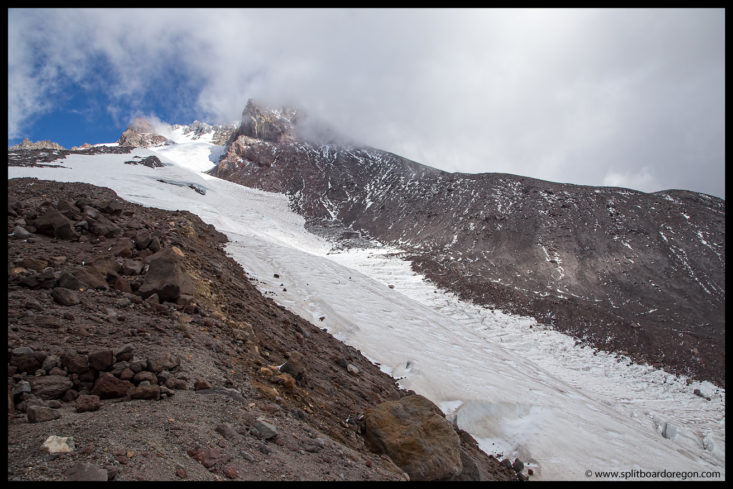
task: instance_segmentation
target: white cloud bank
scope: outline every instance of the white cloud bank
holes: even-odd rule
[[[116,104],[109,108],[121,118],[132,116],[141,99],[149,97],[172,76],[186,79],[196,96],[180,100],[181,111],[212,122],[237,121],[247,98],[254,97],[273,104],[298,104],[357,140],[448,171],[512,173],[554,181],[599,185],[616,175],[631,175],[646,167],[641,178],[614,179],[644,191],[685,188],[724,197],[724,10],[641,10],[539,10],[216,10],[9,10],[8,23],[9,138],[15,136],[38,115],[53,108],[68,82],[105,90]],[[113,75],[103,78],[97,73],[101,65]]]

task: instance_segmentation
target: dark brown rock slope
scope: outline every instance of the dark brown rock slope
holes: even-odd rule
[[[705,194],[676,190],[648,194],[627,189],[560,184],[507,174],[467,174],[443,172],[379,150],[349,145],[315,144],[297,138],[297,120],[261,116],[264,109],[248,104],[243,115],[243,123],[212,174],[244,185],[289,195],[293,209],[305,217],[310,229],[338,238],[368,237],[403,248],[415,268],[439,286],[458,293],[462,298],[511,312],[529,315],[602,350],[627,353],[637,362],[647,362],[681,374],[725,385],[725,253],[725,201]]]
[[[357,351],[259,294],[239,265],[223,253],[226,237],[188,212],[169,212],[124,202],[111,190],[80,183],[63,183],[24,178],[8,180],[8,480],[400,480],[408,477],[388,456],[369,450],[363,418],[368,409],[410,395]],[[455,479],[517,479],[519,475],[478,450],[473,438],[445,422],[460,439],[461,468],[450,472]],[[75,233],[55,233],[70,222]],[[50,214],[55,224],[36,225]]]

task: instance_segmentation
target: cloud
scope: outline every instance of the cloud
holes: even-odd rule
[[[696,190],[724,196],[724,10],[555,9],[287,10],[9,10],[9,136],[17,134],[40,114],[53,109],[67,84],[84,84],[94,90],[104,90],[122,120],[139,111],[150,112],[153,99],[171,117],[223,122],[237,121],[249,96],[275,105],[294,104],[305,108],[315,118],[330,121],[339,131],[360,141],[448,171],[505,172],[556,181],[600,185],[608,175],[631,175],[646,166],[660,189],[694,184]]]
[[[657,191],[659,188],[657,179],[652,175],[651,170],[647,167],[643,167],[636,171],[627,171],[622,173],[611,171],[605,175],[602,182],[602,186],[629,188],[649,192]]]

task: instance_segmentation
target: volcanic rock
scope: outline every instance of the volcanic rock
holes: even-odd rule
[[[449,478],[460,474],[463,468],[460,453],[460,440],[453,427],[444,417],[437,406],[422,396],[410,395],[399,400],[382,403],[366,411],[365,416],[365,437],[379,451],[386,454],[401,468],[410,475],[410,480],[437,480]]]
[[[49,400],[62,398],[66,391],[73,387],[73,382],[68,377],[59,375],[46,375],[48,376],[32,377],[28,379],[33,393],[40,398]]]
[[[128,381],[121,380],[108,373],[101,373],[100,376],[95,383],[91,393],[98,396],[102,399],[119,398],[127,395],[128,391],[132,389],[134,385]]]
[[[61,239],[70,240],[78,239],[79,235],[73,228],[73,223],[56,209],[49,208],[45,213],[34,221],[34,225],[38,233]]]
[[[183,294],[192,295],[194,292],[193,283],[185,269],[179,256],[168,247],[156,253],[147,258],[149,269],[145,276],[145,280],[138,291],[144,299],[153,294],[157,294],[161,301],[166,301],[175,302],[178,297]]]

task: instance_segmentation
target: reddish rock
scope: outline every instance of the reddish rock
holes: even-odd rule
[[[131,380],[134,378],[135,374],[130,368],[124,368],[120,373],[119,378],[123,380]]]
[[[101,408],[101,404],[99,396],[95,395],[79,395],[76,400],[75,406],[77,412],[95,411]]]
[[[78,398],[79,394],[79,392],[74,389],[70,389],[65,392],[65,393],[61,399],[65,402],[71,402]]]
[[[152,384],[158,384],[158,379],[154,373],[146,370],[134,374],[133,381],[136,385],[143,381],[148,381]]]
[[[159,400],[161,391],[159,385],[147,385],[145,386],[138,386],[132,389],[129,393],[131,399],[146,399]]]
[[[89,367],[88,358],[86,355],[83,355],[73,352],[68,351],[61,355],[61,361],[62,363],[69,373],[75,373],[79,374],[88,371]]]
[[[103,371],[108,369],[113,365],[114,357],[112,350],[99,350],[101,351],[96,351],[89,354],[88,357],[89,366],[98,371]]]
[[[179,390],[187,390],[188,386],[186,382],[180,379],[177,379],[173,377],[169,377],[165,382],[165,386],[170,389]]]
[[[115,377],[109,373],[102,373],[95,383],[91,393],[98,396],[102,399],[119,398],[127,395],[128,391],[132,389],[134,385],[128,381],[122,380]]]
[[[228,455],[224,454],[219,450],[215,448],[211,448],[205,449],[201,448],[201,449],[190,450],[186,453],[199,462],[205,467],[210,468],[219,463],[226,463],[230,458]]]
[[[227,478],[232,479],[236,479],[238,476],[238,470],[232,465],[228,465],[223,469],[223,473]]]
[[[198,391],[199,390],[210,389],[212,388],[211,384],[207,381],[202,379],[199,379],[195,381],[194,386],[194,390]]]

